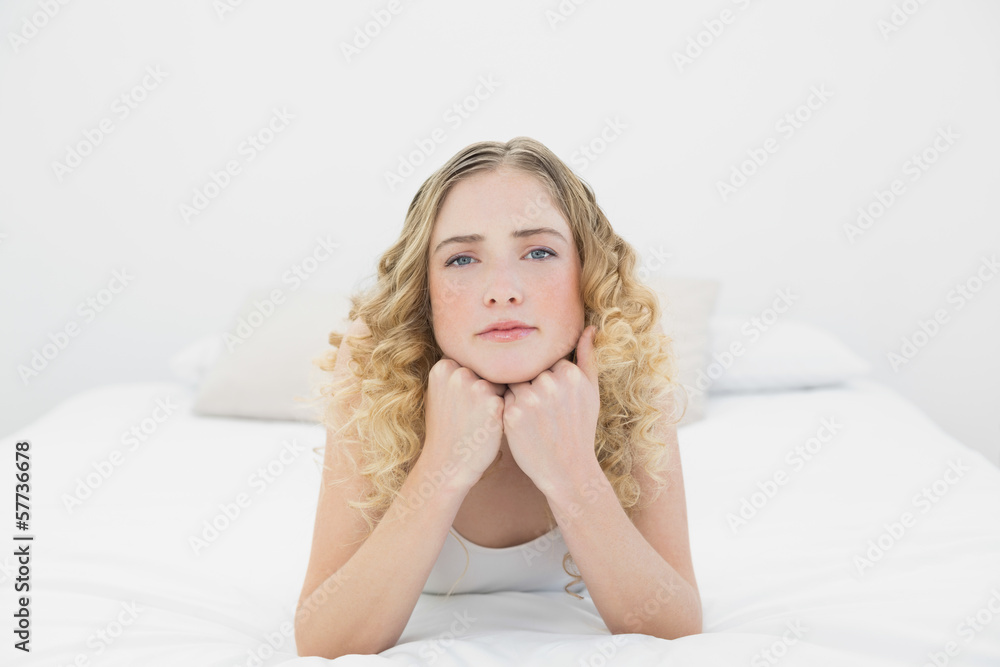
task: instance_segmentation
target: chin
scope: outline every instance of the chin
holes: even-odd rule
[[[538,373],[533,374],[520,368],[513,368],[499,364],[461,364],[471,370],[478,376],[486,381],[501,385],[512,384],[532,380]]]
[[[556,363],[557,359],[538,360],[534,361],[524,360],[520,363],[513,363],[499,359],[495,359],[490,363],[467,366],[480,377],[495,384],[506,385],[531,381],[544,371],[549,369]]]

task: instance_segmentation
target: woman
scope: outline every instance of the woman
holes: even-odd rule
[[[613,231],[589,187],[540,142],[522,136],[507,142],[482,142],[467,146],[427,179],[411,202],[400,238],[379,260],[377,285],[351,299],[348,331],[329,335],[335,350],[319,365],[333,373],[322,418],[328,433],[313,545],[294,627],[299,654],[331,658],[350,653],[378,653],[396,644],[420,596],[453,575],[444,548],[449,533],[473,545],[475,584],[465,592],[520,585],[541,575],[554,582],[559,574],[538,564],[558,551],[563,573],[575,578],[578,591],[586,590],[610,630],[673,638],[702,631],[700,599],[691,563],[682,475],[677,451],[674,364],[669,339],[662,334],[657,294],[636,280],[636,251]],[[546,546],[537,564],[511,550]],[[494,556],[507,558],[476,570],[476,563]]]

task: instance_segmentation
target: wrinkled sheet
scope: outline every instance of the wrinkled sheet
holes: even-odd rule
[[[580,600],[559,592],[442,596],[422,595],[398,644],[378,655],[339,657],[337,665],[740,665],[825,666],[860,665],[1000,665],[1000,469],[938,428],[921,411],[882,385],[866,379],[840,388],[709,396],[705,420],[679,430],[694,566],[703,602],[704,633],[671,641],[637,634],[610,635],[590,597]],[[18,438],[31,441],[31,654],[15,651],[9,630],[0,663],[34,665],[156,666],[321,665],[331,661],[295,654],[292,619],[308,561],[317,498],[324,433],[319,425],[194,416],[191,389],[171,382],[105,385],[77,395],[2,442],[8,463]],[[0,580],[9,628],[13,627],[15,560],[11,547],[0,560]],[[0,475],[1,497],[13,498],[13,474]]]

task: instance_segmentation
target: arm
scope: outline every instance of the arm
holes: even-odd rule
[[[433,479],[434,466],[419,458],[401,488],[401,496],[396,498],[372,533],[349,559],[318,586],[304,589],[295,617],[295,637],[299,656],[318,656],[332,659],[349,654],[375,654],[394,646],[405,628],[468,489],[463,486],[441,485],[439,476]]]
[[[370,490],[365,479],[355,472],[351,459],[360,462],[360,445],[354,439],[341,436],[339,427],[358,406],[358,396],[350,406],[335,405],[336,418],[329,428],[311,554],[295,618],[295,638],[299,655],[315,655],[331,659],[344,655],[377,653],[394,646],[403,632],[454,519],[470,487],[458,482],[456,477],[430,476],[443,468],[423,449],[396,497],[369,536],[367,524],[358,510],[347,505]],[[349,377],[350,337],[368,335],[367,327],[359,320],[352,322],[337,354],[334,379]]]
[[[550,504],[562,529],[562,533],[598,610],[613,634],[630,632],[670,639],[702,632],[702,608],[690,551],[686,503],[676,424],[666,424],[666,415],[673,415],[673,401],[670,397],[661,407],[658,432],[663,434],[666,458],[674,466],[665,471],[666,487],[661,491],[643,468],[636,468],[634,474],[641,490],[640,496],[654,499],[637,510],[630,521],[596,458],[588,461],[582,469],[557,490],[551,491]],[[658,323],[653,330],[662,335],[662,326]]]
[[[599,412],[598,373],[593,362],[594,328],[586,327],[577,344],[577,365],[563,359],[530,382],[509,384],[505,397],[504,428],[513,457],[546,496],[564,539],[602,617],[613,634],[633,632],[669,639],[701,632],[701,604],[691,564],[683,483],[675,425],[666,423],[672,407],[672,392],[665,392],[655,425],[666,459],[658,456],[653,464],[662,468],[664,460],[675,464],[666,474],[666,491],[657,489],[643,468],[633,468],[642,499],[649,495],[653,500],[637,509],[630,521],[595,455],[595,433]]]
[[[611,485],[596,460],[589,477],[579,477],[548,497],[564,539],[602,617],[612,634],[636,633],[671,639],[702,632],[701,602],[690,561],[686,523],[675,520],[678,515],[685,515],[679,461],[675,472],[670,475],[670,492],[663,492],[658,500],[632,522],[624,512]],[[648,478],[644,478],[643,494],[650,488]]]

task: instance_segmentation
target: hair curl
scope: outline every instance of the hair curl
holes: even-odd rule
[[[630,521],[640,502],[640,487],[632,471],[640,465],[662,490],[666,445],[656,427],[664,405],[674,405],[675,390],[684,390],[675,378],[676,365],[671,338],[655,330],[662,313],[656,292],[636,278],[637,252],[612,229],[591,188],[544,145],[530,137],[517,137],[507,142],[485,141],[471,144],[454,155],[422,184],[409,205],[400,237],[378,260],[377,283],[350,296],[349,321],[361,320],[370,332],[361,338],[334,331],[328,335],[332,349],[313,361],[324,371],[333,371],[339,346],[349,337],[351,374],[313,389],[314,401],[323,401],[320,422],[360,445],[362,463],[353,460],[355,471],[367,480],[369,491],[362,500],[348,502],[364,516],[370,535],[395,498],[422,449],[425,425],[424,401],[430,369],[444,355],[433,334],[428,276],[430,240],[437,214],[448,192],[458,181],[480,172],[515,169],[537,177],[557,203],[570,228],[581,263],[581,289],[586,325],[596,325],[593,356],[599,379],[600,411],[595,436],[595,455]],[[568,594],[581,597],[567,589],[583,579],[566,568],[572,557],[566,552],[562,569],[575,580],[564,587]],[[346,424],[337,415],[337,405],[357,404]],[[671,425],[683,419],[683,412],[664,422]]]

